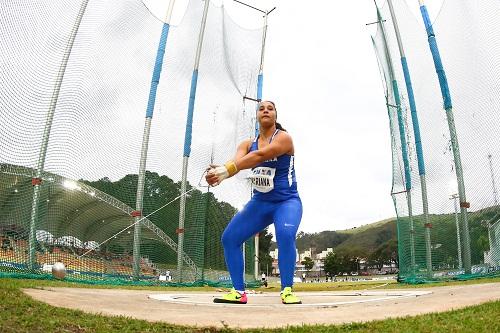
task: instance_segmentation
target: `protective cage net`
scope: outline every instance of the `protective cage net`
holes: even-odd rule
[[[393,158],[393,177],[392,194],[398,218],[399,279],[412,283],[446,279],[466,279],[500,274],[500,212],[498,188],[500,171],[500,57],[500,27],[497,14],[500,10],[500,2],[491,0],[483,1],[456,0],[445,1],[433,26],[450,89],[453,111],[463,170],[466,197],[470,205],[466,212],[461,212],[457,186],[457,180],[449,128],[437,75],[422,19],[411,11],[405,1],[393,1],[415,95],[416,107],[420,128],[425,174],[418,167],[414,130],[398,45],[388,5],[380,8],[387,42],[386,50],[380,23],[373,41],[383,80],[389,117]],[[389,67],[391,60],[401,99],[401,114],[398,120],[398,110]],[[405,173],[402,141],[400,135],[400,127],[404,130],[409,168],[409,177]],[[429,215],[426,220],[422,192],[422,173],[426,180]],[[466,256],[470,256],[470,268],[466,267]],[[464,216],[468,222],[468,231],[464,226]],[[411,188],[404,183],[410,178]],[[467,245],[466,234],[470,240]]]
[[[210,4],[202,45],[192,127],[192,143],[188,161],[184,226],[179,229],[181,187],[186,123],[192,76],[204,5],[203,1],[191,0],[178,26],[170,26],[151,124],[146,166],[142,215],[136,211],[139,167],[148,100],[157,51],[164,23],[153,15],[141,1],[61,1],[3,1],[0,7],[0,70],[1,75],[0,134],[0,273],[5,276],[52,278],[51,267],[55,262],[63,262],[67,269],[67,280],[118,284],[199,283],[226,284],[230,282],[220,238],[228,222],[250,197],[251,189],[244,175],[239,175],[214,188],[208,188],[202,174],[210,163],[221,164],[232,157],[238,142],[253,135],[256,105],[242,96],[255,97],[261,50],[262,29],[244,29],[234,22],[223,7]],[[254,244],[251,240],[244,247],[247,282],[253,282]],[[57,98],[55,99],[58,76],[63,78]],[[179,247],[178,237],[183,230],[183,249]],[[134,234],[138,234],[138,240],[134,259]],[[55,105],[53,118],[49,119],[51,105]],[[134,222],[140,220],[140,228],[135,231]],[[44,138],[48,139],[44,155]],[[179,266],[178,252],[182,253]]]

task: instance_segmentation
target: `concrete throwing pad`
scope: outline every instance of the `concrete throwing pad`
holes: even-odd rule
[[[346,292],[339,293],[329,292],[319,292],[297,293],[304,304],[293,305],[294,308],[301,307],[314,308],[337,307],[343,305],[359,303],[393,300],[406,297],[415,297],[430,294],[431,291],[414,290],[410,291],[398,291],[378,291]],[[204,306],[229,307],[242,306],[238,304],[213,303],[213,298],[222,296],[219,294],[210,294],[206,293],[190,294],[157,294],[149,295],[150,299],[180,304],[188,304]],[[279,293],[261,293],[257,294],[248,294],[249,302],[244,307],[278,308],[290,308],[290,305],[281,304]]]
[[[151,321],[161,321],[180,325],[251,328],[268,327],[283,327],[289,325],[316,324],[340,324],[350,322],[358,322],[415,315],[450,310],[500,299],[500,283],[483,284],[446,286],[446,287],[373,290],[327,292],[297,292],[304,303],[300,305],[281,305],[278,292],[265,292],[261,294],[249,294],[247,305],[211,303],[214,297],[223,295],[223,292],[201,292],[177,291],[169,292],[144,290],[72,288],[58,288],[46,287],[38,289],[25,289],[25,293],[36,299],[51,305],[107,315],[124,316]]]

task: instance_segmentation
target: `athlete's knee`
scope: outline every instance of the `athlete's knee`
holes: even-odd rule
[[[291,242],[295,243],[296,235],[296,228],[292,227],[283,227],[285,228],[280,228],[280,231],[276,230],[276,235],[278,244],[279,243],[291,243]]]
[[[236,236],[230,229],[226,229],[223,233],[221,237],[221,241],[224,248],[235,247],[237,247],[241,245],[238,240]]]
[[[223,233],[221,237],[221,241],[223,246],[226,247],[230,245],[232,236],[231,238],[230,231],[229,233],[227,228]]]

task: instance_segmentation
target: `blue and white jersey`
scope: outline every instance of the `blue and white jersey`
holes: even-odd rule
[[[285,154],[266,161],[253,168],[251,179],[253,187],[253,199],[277,202],[278,201],[283,201],[294,197],[298,197],[297,185],[294,166],[294,156],[292,155]],[[258,150],[258,137],[254,139],[249,151],[250,152]],[[279,130],[277,129],[271,138],[269,143],[271,143],[275,136],[278,134]]]

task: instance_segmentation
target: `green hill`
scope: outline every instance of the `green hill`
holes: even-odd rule
[[[397,248],[398,244],[396,218],[391,218],[347,230],[329,231],[324,231],[316,233],[308,233],[300,232],[297,236],[297,248],[299,253],[312,248],[315,254],[329,248],[333,248],[335,253],[351,257],[369,258],[383,252],[388,255],[397,257]],[[457,240],[455,214],[430,214],[429,219],[431,226],[431,243],[435,246],[432,253],[434,261],[443,265],[452,264],[456,258]],[[487,224],[496,221],[500,218],[500,206],[494,206],[468,213],[468,220],[470,240],[471,258],[473,262],[482,262],[484,253],[489,249]],[[417,249],[416,258],[418,262],[425,262],[424,219],[422,215],[417,215],[412,217],[415,230],[415,245]],[[401,217],[400,222],[400,232],[404,235],[408,235],[409,231],[408,217]],[[408,248],[408,237],[404,237],[402,241],[406,242],[403,247]]]
[[[396,219],[388,219],[351,230],[346,233],[343,231],[339,231],[339,232],[350,236],[343,242],[334,248],[335,252],[349,254],[353,256],[366,257],[382,245],[392,240],[397,240]]]
[[[396,240],[396,218],[391,218],[347,230],[331,231],[325,231],[314,233],[298,232],[296,243],[299,253],[311,248],[315,249],[316,253],[330,248],[334,248],[335,252],[340,252],[356,256],[364,257],[369,255],[383,244],[391,240]],[[271,248],[274,249],[277,245],[273,243]]]
[[[350,234],[354,234],[366,231],[366,230],[378,227],[382,225],[384,225],[389,222],[395,222],[397,218],[393,217],[391,218],[385,219],[380,221],[371,223],[357,227],[355,227],[348,229],[336,231],[340,233]]]

